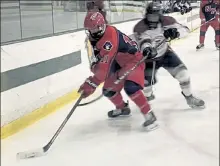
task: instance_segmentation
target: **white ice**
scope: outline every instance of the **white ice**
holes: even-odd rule
[[[73,115],[57,139],[52,146],[47,155],[43,157],[17,161],[16,156],[17,152],[34,149],[44,146],[50,139],[72,107],[73,103],[22,131],[2,141],[1,151],[1,158],[2,166],[218,166],[219,164],[219,52],[215,49],[214,42],[214,31],[210,28],[207,33],[205,50],[196,52],[195,48],[198,43],[199,37],[199,32],[198,30],[189,35],[187,39],[177,41],[171,45],[188,67],[191,77],[193,91],[195,95],[205,100],[207,107],[203,110],[193,110],[189,109],[182,95],[177,81],[172,78],[165,70],[161,69],[158,74],[158,83],[154,89],[157,97],[153,104],[154,110],[160,126],[157,130],[148,133],[141,131],[141,125],[144,119],[135,105],[131,101],[132,116],[113,120],[107,119],[107,112],[113,108],[112,104],[104,98],[91,105],[77,108]]]

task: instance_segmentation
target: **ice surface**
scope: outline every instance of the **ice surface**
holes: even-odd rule
[[[199,31],[194,32],[185,40],[181,40],[172,44],[173,48],[180,56],[187,66],[191,75],[192,84],[195,95],[205,100],[206,104],[206,109],[202,110],[192,110],[188,108],[184,99],[180,93],[180,89],[177,81],[172,78],[165,70],[161,69],[158,74],[159,81],[155,88],[156,99],[153,104],[160,128],[154,131],[147,133],[141,130],[141,125],[143,122],[143,118],[134,104],[130,102],[132,110],[132,116],[113,120],[107,119],[107,112],[113,108],[112,104],[104,98],[88,106],[77,108],[73,115],[58,138],[52,146],[47,155],[39,158],[16,161],[16,154],[18,152],[38,148],[43,146],[47,143],[59,126],[71,108],[73,104],[68,105],[61,110],[40,121],[28,128],[2,141],[2,149],[1,158],[2,166],[218,166],[219,164],[219,52],[215,50],[214,41],[214,31],[210,28],[207,34],[205,50],[196,52],[195,48],[198,43]]]

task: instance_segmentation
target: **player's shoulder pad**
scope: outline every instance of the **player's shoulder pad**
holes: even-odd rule
[[[174,17],[168,16],[162,16],[161,21],[162,21],[162,25],[165,26],[171,25],[177,23],[176,19]]]
[[[144,32],[148,29],[146,24],[145,23],[143,18],[141,21],[140,21],[134,26],[133,31],[135,33],[136,33],[140,34]]]
[[[105,50],[106,51],[111,51],[115,46],[116,48],[118,38],[117,29],[115,27],[111,26],[107,26],[106,31],[100,42],[99,46],[100,48]]]

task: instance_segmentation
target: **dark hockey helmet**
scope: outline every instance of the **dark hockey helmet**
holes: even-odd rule
[[[91,10],[94,9],[95,6],[95,2],[93,1],[88,1],[86,4],[87,10]]]
[[[87,10],[90,11],[95,9],[99,9],[100,10],[104,9],[104,1],[102,0],[88,0],[86,3]]]
[[[106,28],[106,23],[104,18],[102,14],[98,12],[88,12],[85,18],[84,23],[84,27],[86,31],[86,34],[90,36],[94,39],[98,40],[104,35]]]
[[[157,2],[152,2],[148,4],[146,8],[145,15],[145,20],[147,24],[150,24],[148,25],[152,28],[156,28],[158,23],[159,23],[162,13],[161,4]]]

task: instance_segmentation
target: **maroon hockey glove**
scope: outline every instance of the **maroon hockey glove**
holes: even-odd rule
[[[94,93],[94,92],[98,86],[99,86],[100,82],[97,78],[90,76],[90,77],[86,79],[86,80],[80,87],[78,91],[79,92],[81,93],[82,91],[83,98],[85,98],[89,96]]]

